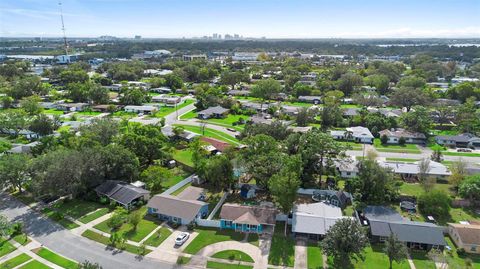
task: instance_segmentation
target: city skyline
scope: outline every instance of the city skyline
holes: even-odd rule
[[[63,0],[63,9],[67,36],[76,37],[96,37],[104,35],[123,37],[131,37],[138,35],[148,38],[186,38],[210,36],[214,33],[224,34],[237,34],[244,37],[291,38],[417,38],[480,37],[480,2],[473,0],[454,1],[450,0],[428,1],[389,1],[385,3],[379,0],[365,1],[346,0],[342,1],[302,1],[301,5],[294,1],[270,0],[255,1],[251,0],[233,0],[229,1],[211,0],[195,1],[191,0],[181,1],[165,0],[157,1],[107,0]],[[24,0],[4,0],[0,5],[0,35],[6,37],[25,37],[29,36],[48,37],[62,37],[59,6],[57,1]]]

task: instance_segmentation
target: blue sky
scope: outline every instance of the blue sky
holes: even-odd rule
[[[195,37],[217,33],[237,33],[244,36],[258,37],[265,36],[271,38],[318,38],[341,37],[347,38],[414,37],[480,37],[480,0],[148,0],[63,0],[63,6],[67,36],[94,37],[102,35],[114,35],[120,37],[132,37],[137,34],[146,37]],[[58,0],[0,0],[0,36],[61,36]]]

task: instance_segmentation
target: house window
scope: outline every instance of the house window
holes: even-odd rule
[[[226,228],[227,227],[232,227],[232,221],[225,220],[224,223]]]
[[[472,246],[471,249],[472,252],[476,252],[476,246]]]
[[[350,172],[345,173],[349,176],[350,174],[351,176],[351,172]]]
[[[379,240],[380,242],[384,243],[386,241],[386,237],[380,237]]]

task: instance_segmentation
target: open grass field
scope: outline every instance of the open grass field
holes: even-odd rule
[[[195,254],[199,251],[204,247],[218,242],[229,241],[229,240],[240,241],[244,238],[244,234],[239,233],[232,230],[219,230],[215,228],[211,228],[202,227],[194,230],[199,233],[197,237],[196,236],[185,249],[184,252],[190,254]]]
[[[73,261],[63,257],[45,248],[42,247],[33,251],[39,256],[57,265],[67,269],[74,269],[78,268],[78,264],[77,263]]]
[[[212,257],[215,258],[224,259],[234,261],[240,261],[249,262],[253,263],[254,261],[251,256],[241,251],[237,250],[226,250],[215,253]]]
[[[277,222],[275,227],[275,231],[272,237],[271,249],[269,254],[268,259],[269,264],[280,266],[287,266],[292,267],[294,266],[295,252],[294,240],[287,234],[287,236],[284,235],[284,228],[285,222]]]
[[[222,126],[230,128],[232,128],[238,131],[242,131],[243,130],[245,125],[235,125],[234,127],[233,123],[237,122],[241,119],[243,119],[246,123],[250,118],[250,116],[242,115],[237,115],[229,114],[227,117],[219,119],[214,118],[206,120],[208,121],[206,122],[213,124]]]

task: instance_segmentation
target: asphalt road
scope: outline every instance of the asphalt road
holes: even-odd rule
[[[74,234],[28,207],[17,200],[2,192],[0,195],[0,214],[4,215],[10,220],[23,223],[26,231],[28,235],[50,249],[62,255],[80,262],[87,260],[99,263],[104,269],[112,269],[145,268],[149,269],[158,268],[165,269],[176,268],[180,268],[179,265],[166,263],[148,258],[139,257],[127,252],[120,252],[112,250],[103,245]],[[190,267],[180,267],[184,269]]]

